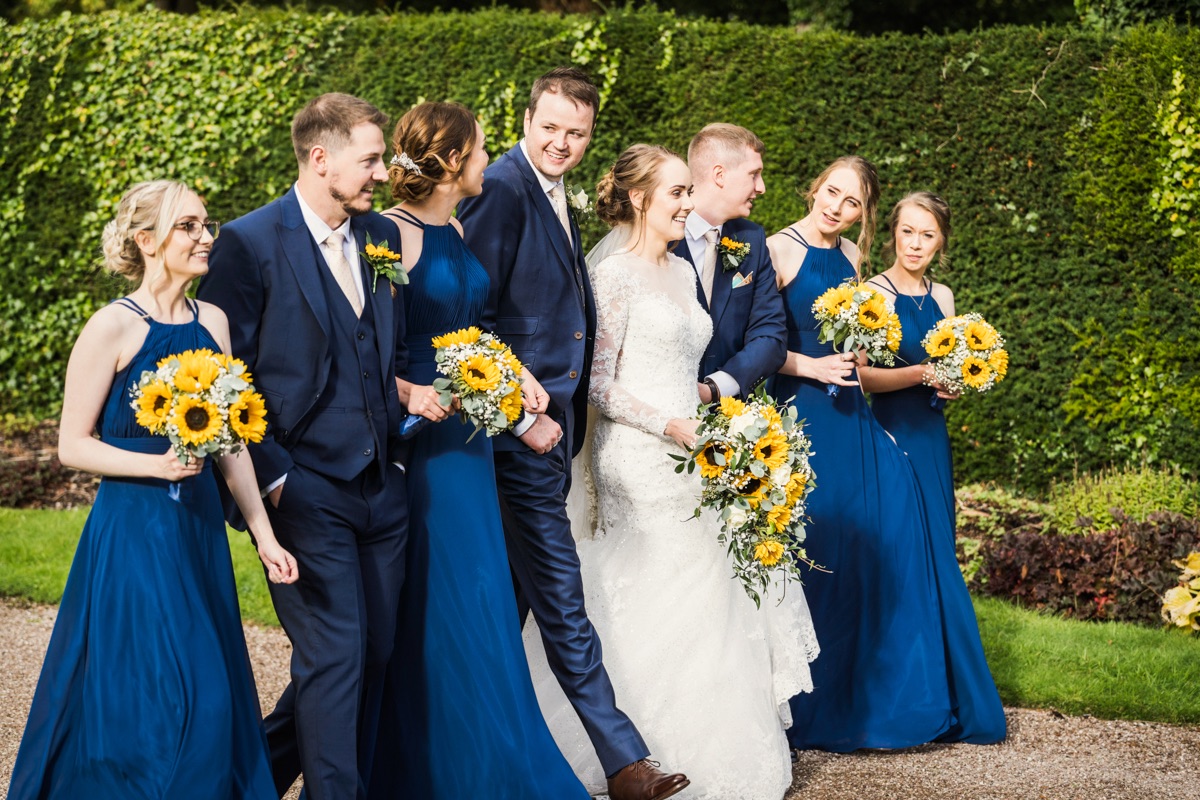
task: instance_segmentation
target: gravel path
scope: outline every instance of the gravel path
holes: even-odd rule
[[[1162,800],[1194,796],[1200,781],[1200,728],[1147,723],[1102,721],[1088,717],[1065,717],[1054,712],[1009,709],[1009,741],[999,746],[932,745],[901,752],[876,752],[841,755],[812,752],[801,754],[788,800],[1092,800]],[[0,600],[0,798],[6,797],[9,779],[42,659],[54,620],[55,608]],[[246,626],[246,637],[262,699],[272,703],[286,682],[290,646],[280,630]]]

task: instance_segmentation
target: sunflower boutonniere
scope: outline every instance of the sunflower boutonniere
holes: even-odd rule
[[[386,240],[377,245],[372,240],[369,232],[366,236],[366,246],[360,254],[370,266],[377,279],[382,276],[389,281],[392,294],[395,297],[395,284],[406,285],[409,281],[408,275],[401,262],[401,255],[391,250]]]
[[[749,243],[737,241],[728,237],[722,237],[717,245],[723,271],[727,272],[737,270],[750,253],[751,247]]]

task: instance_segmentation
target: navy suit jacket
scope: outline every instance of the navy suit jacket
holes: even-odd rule
[[[294,464],[290,450],[300,440],[320,443],[323,453],[344,453],[337,426],[306,424],[329,376],[331,323],[319,270],[324,268],[319,250],[305,224],[294,186],[285,196],[222,227],[209,258],[209,273],[200,281],[197,296],[222,308],[229,320],[232,354],[247,364],[254,386],[265,398],[268,426],[263,442],[248,446],[260,487],[266,487],[288,472]],[[401,460],[404,445],[398,435],[403,414],[394,377],[406,373],[407,352],[404,346],[403,286],[393,299],[386,279],[374,277],[367,266],[361,264],[374,317],[388,421],[387,460]],[[351,217],[351,229],[360,251],[365,247],[368,232],[376,243],[398,238],[395,225],[377,213]],[[229,523],[244,530],[244,522],[220,481]]]
[[[713,282],[711,308],[705,298],[703,290],[697,283],[698,301],[708,310],[713,323],[713,335],[702,359],[698,375],[700,379],[715,372],[724,371],[737,381],[743,396],[748,395],[758,383],[778,372],[786,360],[787,330],[783,299],[776,286],[775,274],[762,226],[745,219],[733,219],[721,225],[721,235],[750,245],[750,253],[736,271],[724,271],[719,259]],[[681,241],[673,251],[692,263],[692,257],[686,241]],[[751,284],[732,288],[732,279],[739,273],[744,276],[752,274]]]
[[[481,196],[464,199],[458,210],[466,242],[488,272],[492,283],[481,324],[509,346],[550,395],[550,415],[567,424],[564,432],[572,446],[572,455],[582,446],[589,377],[596,324],[594,301],[580,242],[579,229],[569,209],[572,234],[570,242],[529,161],[517,145],[487,168]],[[510,433],[493,439],[495,449],[514,449],[527,447]]]

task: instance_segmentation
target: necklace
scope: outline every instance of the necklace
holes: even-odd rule
[[[923,305],[926,300],[931,294],[931,282],[927,285],[922,280],[922,284],[926,289],[925,293],[920,296],[921,298],[919,302],[917,300],[915,295],[907,295],[917,307],[919,311],[923,311]]]

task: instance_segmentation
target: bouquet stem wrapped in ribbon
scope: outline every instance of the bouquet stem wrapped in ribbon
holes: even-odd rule
[[[922,340],[922,345],[929,356],[929,362],[933,367],[935,379],[953,393],[962,394],[968,388],[981,393],[987,392],[1006,377],[1009,359],[1003,336],[977,312],[942,319]],[[943,407],[946,402],[935,393],[930,404],[935,408]]]
[[[191,457],[220,456],[238,452],[245,443],[261,441],[266,431],[266,409],[262,396],[253,390],[246,366],[241,360],[205,348],[183,352],[160,359],[154,371],[144,370],[136,385],[131,388],[131,405],[136,413],[136,421],[151,432],[167,436],[177,457],[183,462]],[[173,499],[179,500],[179,486],[175,482],[169,491]]]
[[[818,340],[823,343],[832,342],[835,348],[845,353],[863,349],[870,361],[892,366],[901,341],[901,326],[892,302],[868,283],[860,283],[852,278],[829,289],[815,300],[812,309],[819,328]],[[840,389],[838,384],[827,384],[826,391],[830,397],[836,397]]]
[[[726,396],[717,404],[701,407],[697,442],[690,456],[671,455],[679,462],[676,473],[700,471],[703,489],[695,517],[706,507],[717,512],[722,522],[718,542],[727,546],[735,575],[758,607],[774,577],[800,580],[800,564],[813,566],[804,549],[806,499],[815,486],[815,475],[809,463],[810,445],[794,407],[778,405],[761,387],[747,402]]]

